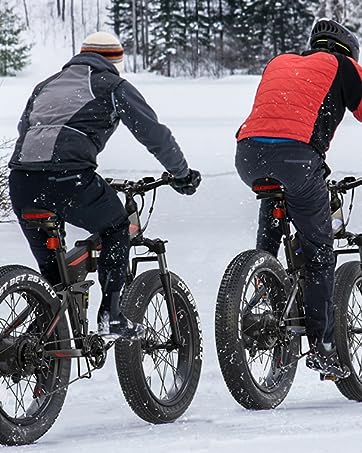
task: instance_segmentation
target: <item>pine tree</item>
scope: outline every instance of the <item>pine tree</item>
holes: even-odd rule
[[[361,39],[362,35],[362,4],[360,0],[351,0],[346,4],[346,8],[344,16],[343,24],[350,30],[357,34]]]
[[[198,22],[199,40],[199,48],[201,63],[200,72],[207,72],[217,74],[219,68],[217,62],[217,49],[218,27],[217,4],[214,0],[201,0],[199,3]]]
[[[248,30],[249,24],[246,18],[245,12],[247,7],[247,4],[245,0],[226,0],[224,11],[225,43],[224,60],[224,66],[232,72],[245,66],[245,55],[247,54],[248,42]]]
[[[20,39],[20,35],[24,28],[21,23],[19,18],[7,4],[4,5],[0,11],[0,75],[2,76],[13,75],[27,65],[29,58],[29,54],[31,46],[23,44]]]
[[[136,49],[136,55],[142,55],[143,69],[147,68],[149,64],[149,25],[150,17],[154,8],[153,3],[146,0],[111,0],[110,5],[107,9],[109,13],[108,16],[110,20],[107,24],[112,26],[115,34],[119,37],[126,51],[126,55],[132,55],[135,45]],[[133,5],[134,1],[136,11],[135,24],[133,20]]]
[[[248,39],[245,43],[245,47],[244,60],[250,72],[260,72],[268,60],[279,53],[286,52],[298,52],[303,51],[306,47],[308,42],[310,30],[314,21],[313,8],[318,0],[286,0],[282,2],[279,0],[249,0],[245,12],[245,16],[247,21]]]
[[[106,8],[109,12],[108,16],[111,21],[107,24],[112,26],[114,32],[117,36],[122,38],[124,45],[132,40],[132,0],[110,0],[110,6]]]
[[[184,25],[184,19],[181,2],[177,0],[159,0],[154,12],[150,34],[152,37],[152,41],[150,44],[151,64],[151,68],[160,71],[162,75],[172,76],[172,67],[173,63],[177,58],[179,50],[185,46],[185,38],[183,33]],[[197,25],[195,31],[197,36]],[[197,38],[195,42],[197,44]]]

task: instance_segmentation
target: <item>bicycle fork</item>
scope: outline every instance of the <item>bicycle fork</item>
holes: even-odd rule
[[[153,240],[142,237],[135,241],[133,245],[140,245],[145,246],[157,256],[145,257],[137,257],[133,258],[131,273],[132,278],[136,275],[138,262],[158,261],[160,273],[160,278],[164,292],[164,295],[167,307],[170,323],[173,343],[177,346],[181,345],[181,339],[174,296],[172,290],[171,274],[167,266],[165,241],[158,239]]]
[[[171,275],[167,267],[166,257],[165,253],[158,254],[158,260],[160,271],[160,278],[165,294],[165,299],[166,301],[171,328],[173,341],[177,346],[181,344],[181,340],[179,326],[178,322],[175,302],[174,297],[172,292],[171,279]]]

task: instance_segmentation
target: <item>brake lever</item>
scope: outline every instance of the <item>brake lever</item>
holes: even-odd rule
[[[171,184],[174,179],[174,176],[167,172],[163,172],[161,176],[161,179],[168,183],[169,184]]]
[[[137,182],[143,184],[141,183],[147,184],[151,183],[155,181],[155,178],[151,176],[147,176],[143,178]]]

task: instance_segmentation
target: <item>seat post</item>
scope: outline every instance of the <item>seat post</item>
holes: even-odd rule
[[[59,231],[57,228],[56,232],[59,246],[55,249],[56,259],[62,284],[67,287],[69,285],[70,281],[68,273],[67,264],[66,266],[65,251],[63,245],[62,247],[61,240]],[[53,238],[49,237],[49,239]]]
[[[66,252],[62,239],[60,228],[61,223],[56,214],[47,210],[41,209],[30,209],[22,211],[22,217],[26,222],[26,228],[32,229],[37,228],[42,229],[48,236],[46,243],[46,248],[55,252],[59,273],[63,286],[68,286],[70,282],[65,256]]]

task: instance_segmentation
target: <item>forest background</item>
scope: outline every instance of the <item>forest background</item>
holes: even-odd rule
[[[18,16],[23,42],[27,44],[37,45],[53,43],[54,48],[69,46],[69,56],[78,52],[83,39],[88,34],[98,30],[114,32],[119,37],[125,48],[126,56],[126,70],[134,72],[151,71],[167,76],[199,77],[203,76],[220,77],[231,74],[259,74],[267,61],[280,52],[301,52],[307,47],[310,30],[315,20],[322,17],[332,18],[344,24],[362,38],[362,2],[358,0],[171,0],[0,0],[0,11],[8,8]],[[0,38],[1,34],[1,19],[0,15]],[[13,26],[2,24],[8,28]]]

